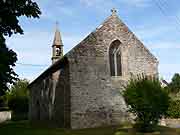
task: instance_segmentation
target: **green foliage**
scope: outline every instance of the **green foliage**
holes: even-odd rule
[[[0,96],[1,96],[5,95],[7,88],[8,90],[7,83],[10,83],[11,84],[17,80],[17,76],[13,69],[13,66],[15,66],[15,62],[17,61],[17,57],[15,52],[14,52],[10,49],[8,49],[5,43],[5,41],[4,37],[0,34],[0,59],[1,57],[0,64]]]
[[[173,77],[172,78],[171,83],[169,83],[169,84],[166,88],[169,93],[170,98],[171,96],[171,101],[167,112],[167,116],[165,117],[172,118],[180,118],[180,102],[179,98],[180,90],[180,75],[179,73],[175,73]]]
[[[167,113],[167,117],[172,118],[180,118],[180,100],[174,100],[176,101],[172,100],[170,103]]]
[[[29,83],[27,80],[20,80],[16,82],[10,89],[9,93],[7,95],[9,109],[13,111],[13,118],[17,119],[16,117],[18,117],[18,119],[22,119],[20,116],[23,116],[23,119],[24,119],[24,115],[28,116],[27,115],[28,111],[28,106],[29,92],[27,88],[27,87]]]
[[[9,108],[15,112],[22,113],[20,112],[24,113],[28,112],[28,98],[26,97],[15,97],[11,98],[11,99],[8,104]]]
[[[39,8],[36,2],[34,2],[31,0],[1,0],[0,3],[0,20],[1,18],[0,25],[0,33],[4,35],[9,35],[10,37],[13,33],[16,34],[16,33],[23,34],[23,31],[19,23],[19,17],[24,16],[28,17],[39,18],[39,16],[41,13]]]
[[[136,121],[135,127],[140,131],[143,132],[148,132],[153,131],[153,129],[157,124],[159,119],[161,119],[163,115],[165,115],[169,105],[169,101],[170,99],[167,92],[163,90],[163,89],[160,84],[159,80],[158,80],[154,78],[151,79],[147,77],[138,77],[135,79],[131,79],[124,92],[123,91],[123,96],[127,105],[128,105],[129,111],[135,115],[136,117],[135,121]]]
[[[27,88],[28,84],[29,86],[29,81],[25,79],[21,80],[18,80],[14,85],[13,84],[9,91],[8,96],[9,94],[9,98],[16,97],[27,97],[29,93],[28,89]]]
[[[9,110],[8,103],[6,96],[4,95],[5,96],[0,96],[0,111],[5,111]]]
[[[23,16],[28,17],[38,18],[41,13],[39,8],[37,4],[31,0],[1,0],[0,3],[0,59],[1,57],[0,64],[0,96],[1,96],[5,94],[7,89],[8,89],[7,85],[10,84],[12,84],[17,81],[17,75],[14,71],[13,68],[15,65],[16,60],[17,62],[17,56],[15,52],[7,47],[5,41],[5,36],[9,36],[9,37],[13,34],[18,34],[16,33],[23,34],[23,30],[20,25],[19,22],[19,17]]]
[[[171,82],[168,87],[169,87],[170,91],[170,92],[175,93],[176,93],[180,92],[180,74],[176,73],[175,73],[173,77]]]

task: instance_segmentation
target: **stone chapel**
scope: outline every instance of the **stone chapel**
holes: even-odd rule
[[[158,76],[158,61],[143,44],[118,17],[115,9],[113,9],[111,15],[98,27],[76,46],[63,56],[63,45],[59,29],[56,29],[55,35],[52,47],[52,65],[33,81],[29,86],[30,91],[29,118],[32,121],[42,121],[51,122],[61,127],[77,129],[78,128],[86,128],[110,125],[116,125],[129,119],[125,103],[121,94],[123,87],[128,81],[132,75],[142,74],[154,76]]]

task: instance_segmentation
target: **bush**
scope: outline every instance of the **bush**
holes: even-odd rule
[[[173,101],[173,99],[170,103],[167,113],[167,116],[165,117],[172,118],[180,118],[180,100],[177,100]]]
[[[11,110],[13,110],[15,112],[20,113],[24,113],[28,112],[28,98],[26,97],[15,97],[11,99],[8,104],[9,108],[11,108]]]
[[[9,110],[8,103],[6,96],[0,96],[0,111],[5,111]]]
[[[159,119],[161,119],[163,115],[165,115],[169,105],[169,101],[170,99],[167,92],[161,87],[159,80],[158,80],[154,78],[151,79],[145,76],[141,76],[143,77],[138,77],[135,79],[131,79],[124,92],[123,91],[123,96],[130,112],[134,114],[136,116],[135,121],[136,121],[135,128],[137,128],[138,131],[143,132],[149,132],[153,131],[154,127],[158,124]]]

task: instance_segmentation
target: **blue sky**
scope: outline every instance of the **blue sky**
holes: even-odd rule
[[[61,32],[65,53],[68,51],[82,40],[97,27],[111,14],[110,9],[116,8],[121,19],[159,60],[159,74],[169,81],[174,73],[178,72],[180,73],[180,25],[180,8],[177,0],[104,0],[36,0],[42,12],[40,19],[28,19],[24,17],[20,17],[20,23],[24,30],[24,35],[16,35],[7,39],[8,46],[16,51],[18,55],[18,61],[15,70],[19,75],[20,78],[26,78],[32,81],[34,79],[48,67],[51,63],[51,47],[54,35],[55,26],[55,22],[59,21],[59,28]],[[35,66],[27,65],[22,65],[19,63],[28,64],[32,64]]]

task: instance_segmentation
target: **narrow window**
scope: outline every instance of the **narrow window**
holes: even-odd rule
[[[40,120],[40,104],[38,100],[36,103],[36,109],[35,107],[36,111],[36,116],[37,120]]]
[[[110,68],[111,76],[122,76],[122,72],[121,59],[121,53],[120,46],[121,42],[118,40],[116,40],[112,42],[110,46],[109,53]]]

